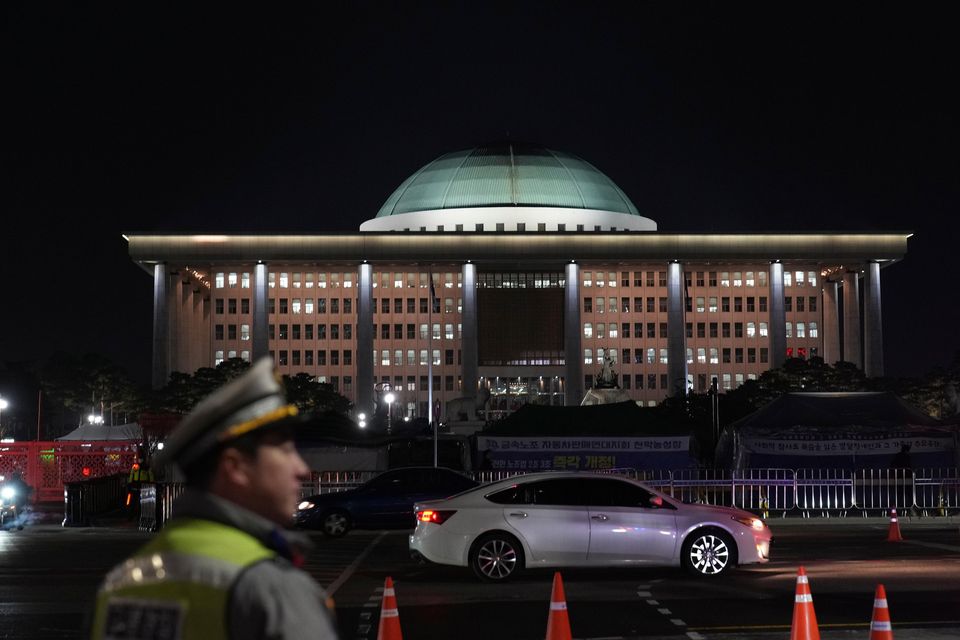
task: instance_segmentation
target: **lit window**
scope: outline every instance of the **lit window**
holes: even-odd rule
[[[743,385],[744,383],[744,376],[742,373],[739,373],[735,374],[735,387],[739,387]]]
[[[768,335],[767,323],[765,322],[760,322],[759,325],[759,336],[762,337],[767,337]]]
[[[419,353],[420,357],[420,365],[425,366],[428,364],[428,353],[426,349],[421,349]]]
[[[250,324],[240,324],[240,339],[243,341],[250,340]]]
[[[433,357],[433,364],[436,365],[440,365],[441,361],[440,358],[441,358],[439,349],[436,349],[432,351]]]
[[[617,323],[609,323],[608,328],[608,334],[609,338],[618,338],[618,327]]]
[[[394,279],[393,284],[394,288],[403,288],[403,273],[394,273]]]
[[[710,364],[719,364],[719,353],[717,348],[710,348]]]
[[[583,287],[592,287],[592,272],[583,272]]]
[[[818,338],[818,328],[816,322],[809,322],[809,338]]]
[[[661,348],[660,351],[660,363],[663,364],[668,364],[668,350],[665,348]]]
[[[616,273],[614,272],[609,272],[608,275],[608,287],[616,287]]]
[[[804,284],[804,272],[802,271],[796,271],[795,274],[795,278],[796,286],[803,286]]]
[[[584,338],[593,338],[593,328],[592,323],[584,323]]]
[[[596,330],[596,336],[598,339],[602,339],[606,338],[606,327],[605,323],[598,323]]]
[[[646,351],[646,362],[649,364],[656,364],[656,348],[648,348]]]
[[[305,288],[310,289],[314,287],[314,273],[306,273],[305,276]]]
[[[292,277],[293,288],[301,288],[302,274],[300,273],[294,273]]]
[[[441,337],[440,327],[440,323],[434,323],[432,326],[432,338],[438,341]]]
[[[327,288],[327,274],[321,272],[318,276],[318,280],[317,284],[318,288],[322,288],[323,289]]]
[[[817,275],[815,271],[807,271],[807,279],[810,286],[817,286]]]
[[[755,285],[754,272],[748,271],[745,278],[745,286],[750,287],[756,286]]]
[[[797,322],[796,326],[797,338],[806,338],[805,323],[801,322]]]
[[[381,351],[381,366],[390,366],[390,351],[386,349]]]
[[[236,272],[228,273],[227,279],[227,283],[228,287],[233,288],[237,287],[238,279],[238,275]]]
[[[597,314],[603,314],[605,310],[605,299],[602,297],[597,297],[595,301],[595,310]]]
[[[407,365],[412,366],[416,366],[416,351],[410,348],[407,352]]]
[[[748,322],[747,325],[746,334],[748,338],[754,338],[756,335],[756,328],[754,322]]]
[[[593,354],[591,349],[584,349],[584,364],[593,364]]]
[[[429,336],[428,331],[428,325],[426,324],[421,324],[420,327],[420,339],[423,340],[427,340]]]
[[[722,376],[722,388],[725,390],[731,390],[731,375],[728,373],[723,373]]]
[[[233,350],[229,350],[227,354],[227,359],[232,359],[237,357],[237,351]]]
[[[215,366],[219,365],[223,362],[224,358],[224,351],[220,350],[216,350],[218,351],[215,351]]]
[[[709,312],[714,313],[718,311],[717,297],[711,296],[709,300]]]
[[[792,275],[789,271],[785,271],[783,275],[784,285],[785,286],[787,287],[792,286]]]
[[[758,277],[758,286],[763,287],[767,287],[767,277],[768,275],[766,271],[761,271],[757,273]]]
[[[241,274],[241,288],[250,288],[250,272],[245,272]]]
[[[305,313],[310,314],[314,313],[314,298],[306,298],[304,308]]]
[[[733,272],[733,287],[739,287],[743,286],[742,273],[740,272]]]
[[[243,350],[240,352],[240,356],[242,360],[249,362],[250,358],[250,352],[247,350]]]
[[[697,362],[700,364],[706,364],[706,348],[697,348]]]
[[[302,310],[301,299],[297,298],[292,299],[291,312],[294,314],[299,314]]]
[[[729,272],[720,272],[720,287],[730,287],[730,281]]]
[[[453,313],[453,298],[444,298],[444,313]]]
[[[786,322],[785,325],[785,333],[787,338],[792,338],[793,336],[793,327],[792,322]]]
[[[705,297],[696,297],[696,312],[705,312]]]
[[[398,367],[403,365],[403,351],[398,349],[394,351],[394,366],[398,366]]]
[[[215,276],[215,288],[224,288],[224,282],[225,274],[221,272],[217,272]]]
[[[279,279],[279,286],[282,288],[289,288],[289,274],[281,271]]]
[[[686,363],[688,364],[692,364],[693,362],[693,349],[691,348],[687,348],[686,351]]]
[[[453,324],[444,324],[445,334],[445,338],[449,340],[454,339]]]

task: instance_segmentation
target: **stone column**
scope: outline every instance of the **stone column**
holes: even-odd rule
[[[475,264],[468,262],[462,266],[462,311],[461,315],[462,329],[462,393],[463,397],[475,398],[477,394],[478,372],[478,333],[477,282],[477,273]]]
[[[840,348],[840,331],[838,297],[838,286],[836,281],[825,281],[823,291],[823,321],[824,362],[828,364],[833,365],[842,359]]]
[[[863,365],[860,342],[861,335],[860,330],[860,312],[858,275],[856,271],[844,273],[843,280],[843,304],[844,308],[843,317],[843,360],[862,369]]]
[[[268,313],[268,269],[266,264],[260,262],[254,266],[252,346],[251,362],[255,362],[264,357],[269,356]]]
[[[865,282],[864,315],[864,370],[867,377],[880,377],[884,376],[882,321],[881,312],[881,295],[880,266],[878,262],[870,262],[867,266]]]
[[[565,286],[565,304],[564,308],[565,338],[565,405],[570,406],[578,406],[583,398],[583,361],[580,312],[581,307],[579,278],[580,271],[578,263],[571,263],[566,265],[565,272],[566,281]]]
[[[772,369],[780,368],[784,365],[786,358],[786,327],[784,293],[783,264],[778,261],[770,264],[770,303],[769,307],[770,319],[770,346],[771,352],[770,365]]]
[[[152,388],[157,389],[164,387],[168,381],[170,373],[169,331],[169,307],[167,264],[162,262],[154,265],[153,328],[152,377]]]
[[[359,413],[366,413],[369,420],[373,417],[375,391],[374,386],[373,353],[373,273],[371,264],[364,262],[358,266],[357,336],[357,344],[356,363],[357,367],[356,404]]]
[[[683,397],[686,393],[687,369],[685,347],[684,305],[684,277],[682,264],[673,262],[668,265],[668,329],[667,333],[668,355],[668,395],[675,397]]]

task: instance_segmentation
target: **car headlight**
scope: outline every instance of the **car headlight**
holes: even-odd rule
[[[315,508],[315,504],[309,501],[303,501],[298,504],[297,510],[301,511]]]
[[[759,531],[764,529],[766,525],[761,519],[754,517],[733,517],[732,519],[742,524],[755,530]]]
[[[0,498],[3,498],[5,500],[10,500],[15,496],[15,492],[14,488],[10,487],[3,487],[0,491]]]

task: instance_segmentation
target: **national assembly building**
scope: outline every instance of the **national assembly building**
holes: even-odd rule
[[[883,376],[881,269],[905,257],[909,232],[662,233],[609,177],[576,155],[530,145],[505,143],[445,154],[414,172],[355,233],[296,235],[197,235],[127,234],[130,257],[153,276],[153,384],[162,387],[174,371],[190,373],[230,358],[252,360],[269,354],[283,374],[305,373],[336,388],[362,411],[372,411],[377,390],[389,387],[396,396],[393,418],[427,416],[431,384],[435,417],[446,421],[446,401],[490,394],[490,411],[507,413],[527,403],[579,405],[604,362],[613,363],[622,391],[646,407],[673,395],[707,391],[715,377],[721,390],[734,388],[793,357],[851,362],[871,376]]]

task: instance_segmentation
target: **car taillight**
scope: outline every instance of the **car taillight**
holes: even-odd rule
[[[454,510],[421,510],[416,513],[417,520],[420,522],[426,522],[440,524],[444,523],[447,520],[457,512]]]

